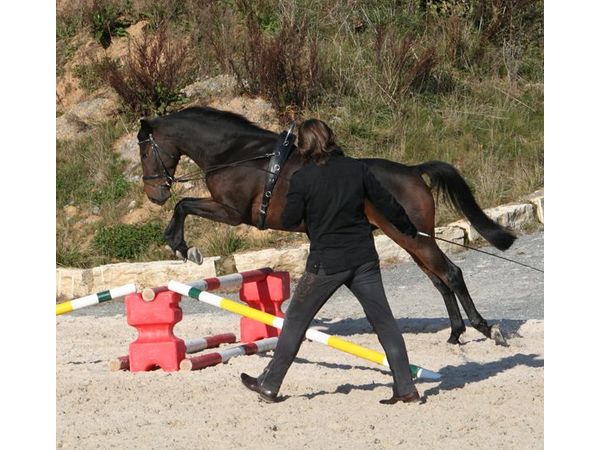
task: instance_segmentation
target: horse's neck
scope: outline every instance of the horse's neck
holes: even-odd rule
[[[192,139],[185,142],[180,147],[181,151],[205,170],[210,166],[234,162],[245,159],[256,157],[269,152],[277,140],[277,136],[265,133],[264,135],[258,134],[227,133],[215,139],[214,129],[211,134],[204,134],[198,133],[196,139]],[[211,137],[206,140],[206,135]]]

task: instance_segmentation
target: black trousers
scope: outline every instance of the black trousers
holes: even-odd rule
[[[346,285],[358,299],[384,350],[393,375],[394,385],[393,394],[399,396],[414,392],[416,389],[412,380],[405,343],[399,328],[396,323],[388,303],[384,290],[378,261],[372,261],[352,269],[327,276],[321,268],[317,274],[305,272],[299,281],[286,313],[283,328],[272,359],[258,379],[263,387],[272,391],[278,392],[286,374],[297,354],[304,336],[314,317],[324,304],[342,284]]]

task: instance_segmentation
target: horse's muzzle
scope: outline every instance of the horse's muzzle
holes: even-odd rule
[[[164,205],[170,197],[171,193],[169,188],[165,186],[154,186],[146,184],[144,186],[144,191],[148,198],[151,202],[160,205]]]

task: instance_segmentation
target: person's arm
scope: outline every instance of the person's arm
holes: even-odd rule
[[[388,190],[385,189],[374,176],[364,163],[363,168],[364,172],[363,177],[366,197],[398,230],[414,238],[417,234],[417,230],[406,213],[404,209],[395,199]]]
[[[285,206],[281,216],[281,221],[283,226],[288,229],[293,229],[297,227],[301,224],[304,217],[305,204],[303,191],[302,190],[302,185],[295,173],[291,178]]]

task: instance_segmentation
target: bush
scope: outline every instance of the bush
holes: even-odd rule
[[[231,70],[235,73],[241,89],[252,95],[260,95],[266,97],[281,114],[304,109],[316,101],[321,90],[321,71],[319,61],[319,54],[316,36],[310,37],[307,18],[282,17],[278,33],[272,34],[274,26],[271,19],[264,19],[271,16],[258,16],[246,5],[247,15],[245,26],[245,44],[239,62],[230,61]]]
[[[138,225],[118,224],[111,226],[102,227],[96,232],[93,242],[93,247],[104,255],[112,258],[127,259],[136,258],[149,249],[152,245],[164,243],[161,224],[155,223],[147,223],[149,224]]]
[[[195,73],[195,66],[192,60],[192,53],[189,43],[172,36],[165,26],[160,26],[154,35],[145,34],[141,40],[132,42],[130,46],[128,56],[122,66],[117,60],[107,61],[103,70],[103,77],[117,93],[121,99],[124,106],[131,112],[145,116],[166,113],[171,105],[178,103],[182,98],[181,89],[192,80]]]

